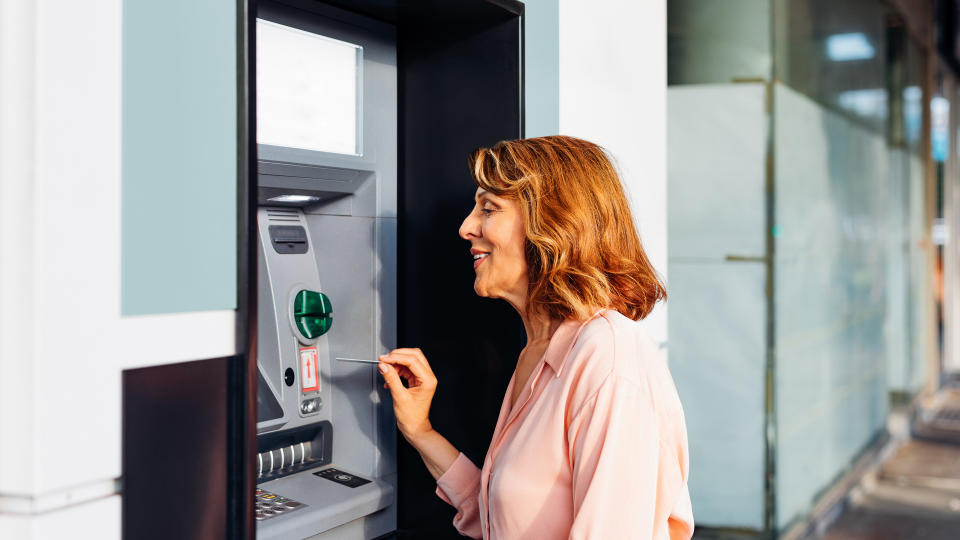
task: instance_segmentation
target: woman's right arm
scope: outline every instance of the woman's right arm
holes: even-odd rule
[[[434,479],[439,479],[450,467],[458,457],[459,451],[441,435],[433,429],[429,419],[429,410],[437,384],[437,380],[421,350],[404,348],[394,350],[380,357],[378,367],[393,398],[394,410],[400,432],[409,443],[416,448]],[[407,380],[407,388],[403,384],[402,379]]]
[[[453,523],[461,534],[475,538],[482,538],[482,533],[479,512],[480,470],[441,435],[432,428],[429,419],[429,410],[436,387],[437,381],[421,349],[395,349],[388,354],[379,357],[378,369],[385,379],[385,385],[391,392],[399,430],[404,437],[419,453],[429,471],[438,484],[437,494],[458,511]]]
[[[440,434],[433,429],[417,438],[416,442],[410,441],[419,453],[425,464],[428,470],[435,480],[439,480],[450,468],[459,456],[460,452]]]

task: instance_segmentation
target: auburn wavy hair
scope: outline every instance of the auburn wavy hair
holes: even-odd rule
[[[528,311],[541,310],[554,318],[586,320],[599,308],[612,308],[636,321],[650,313],[656,302],[666,298],[665,288],[643,250],[620,179],[613,164],[603,148],[591,142],[568,136],[549,136],[500,142],[490,148],[478,148],[468,159],[477,186],[496,195],[519,201],[524,220],[529,281]]]

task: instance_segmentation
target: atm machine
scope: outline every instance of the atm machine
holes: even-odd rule
[[[438,374],[444,371],[447,392],[437,397],[436,420],[471,457],[482,456],[490,437],[452,417],[480,404],[491,418],[478,418],[480,425],[493,425],[497,408],[483,400],[502,391],[509,373],[488,373],[482,378],[457,376],[462,365],[483,366],[491,356],[513,356],[520,337],[508,308],[474,296],[468,253],[455,232],[473,198],[474,189],[465,161],[475,147],[523,135],[522,4],[513,0],[400,1],[384,0],[257,0],[255,6],[254,85],[256,151],[256,254],[257,282],[255,327],[256,373],[256,453],[245,443],[255,462],[255,501],[243,510],[244,537],[252,526],[259,539],[420,537],[453,535],[448,507],[433,494],[433,481],[411,447],[398,447],[392,402],[373,361],[398,345],[419,346],[436,353]],[[474,350],[463,352],[464,341],[478,344]]]
[[[376,357],[396,347],[396,121],[396,52],[393,26],[336,10],[306,12],[283,4],[261,2],[257,14],[258,193],[257,434],[255,516],[258,539],[317,538],[376,538],[396,529],[396,435],[392,408],[376,369]]]

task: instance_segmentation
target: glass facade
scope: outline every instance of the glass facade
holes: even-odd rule
[[[942,221],[936,222],[932,236],[938,252],[934,289],[934,295],[938,302],[940,320],[937,343],[941,353],[943,373],[952,374],[960,373],[960,337],[957,330],[960,325],[960,241],[960,158],[957,151],[960,147],[960,84],[955,77],[943,73],[943,93],[950,101],[949,132],[954,140],[948,147],[949,153],[943,167],[939,191],[937,215],[942,216]]]
[[[888,216],[886,206],[899,200],[888,197],[887,149],[883,136],[785,85],[775,85],[774,109],[776,252],[774,265],[775,387],[777,528],[783,528],[810,507],[816,495],[838,475],[885,425],[887,412],[885,329],[887,318],[886,258],[900,253],[888,253],[885,232]]]
[[[881,0],[780,0],[723,2],[672,0],[668,3],[668,169],[670,362],[688,419],[693,474],[690,487],[699,525],[779,532],[808,515],[818,498],[884,430],[892,399],[913,397],[931,376],[932,277],[925,143],[930,96],[924,85],[925,51],[909,34],[899,13]]]
[[[668,85],[716,83],[729,83],[734,80],[767,79],[772,70],[771,41],[771,5],[769,0],[669,0],[667,4],[668,14]]]
[[[885,134],[888,115],[887,56],[887,29],[889,9],[886,4],[877,0],[847,0],[840,2],[829,0],[773,0],[775,52],[774,71],[775,77],[789,87],[821,104],[834,109],[869,128]]]
[[[764,324],[766,307],[765,288],[765,156],[767,136],[766,86],[762,83],[692,85],[673,87],[668,90],[668,138],[669,360],[685,411],[691,457],[690,489],[698,522],[761,530],[764,522],[764,460],[766,333]]]

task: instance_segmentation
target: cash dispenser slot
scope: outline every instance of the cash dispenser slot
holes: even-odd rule
[[[316,468],[330,463],[332,452],[332,425],[328,420],[317,423],[281,432],[265,434],[258,437],[258,453],[257,458],[258,484],[294,474],[303,471]]]
[[[394,488],[390,483],[374,478],[367,478],[342,469],[332,462],[332,424],[326,420],[317,423],[276,433],[261,434],[258,438],[258,470],[255,517],[258,524],[257,540],[281,540],[312,537],[320,531],[329,531],[389,507],[394,503]]]

